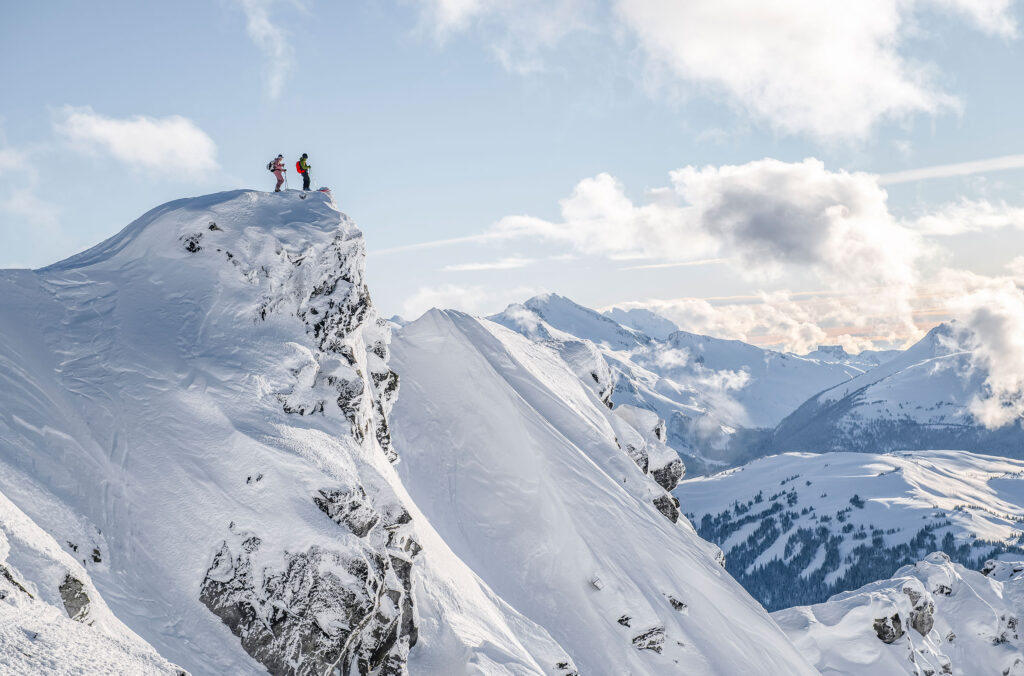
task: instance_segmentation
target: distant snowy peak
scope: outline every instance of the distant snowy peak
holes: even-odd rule
[[[549,293],[529,299],[522,306],[533,312],[551,326],[570,335],[590,341],[598,345],[617,350],[628,350],[651,342],[651,338],[640,331],[624,326],[594,310],[582,306],[565,297]]]
[[[622,325],[641,332],[658,340],[667,340],[672,333],[681,330],[675,323],[664,317],[644,308],[634,308],[627,310],[615,307],[602,313],[607,317]]]
[[[779,423],[769,447],[777,451],[800,450],[818,451],[835,450],[862,451],[943,448],[962,449],[1024,458],[1024,429],[1015,424],[996,429],[986,429],[975,418],[970,409],[972,400],[985,393],[988,373],[978,366],[964,335],[948,323],[934,328],[919,342],[875,368],[812,397]]]
[[[855,355],[851,355],[840,345],[819,345],[815,350],[802,356],[808,359],[826,362],[846,364],[859,367],[865,370],[869,370],[893,359],[901,354],[902,350],[864,350]]]
[[[563,297],[549,293],[509,307],[489,319],[557,350],[583,381],[611,406],[629,405],[652,411],[667,423],[666,443],[682,455],[698,473],[744,460],[759,448],[766,432],[814,394],[872,368],[875,363],[847,355],[828,354],[810,358],[769,350],[735,340],[725,340],[677,330],[658,332],[664,340],[617,322],[608,313],[600,314]],[[653,321],[654,315],[640,311],[631,318]]]
[[[823,674],[843,674],[851,676],[913,676],[950,674],[961,676],[980,674],[1024,676],[1024,625],[1024,580],[1020,575],[1024,562],[990,562],[981,573],[951,562],[945,554],[937,551],[918,563],[898,569],[893,576],[835,596],[823,603],[778,611],[772,615],[794,643]]]

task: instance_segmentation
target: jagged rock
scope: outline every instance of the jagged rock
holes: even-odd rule
[[[667,440],[667,426],[665,420],[659,419],[657,424],[652,431],[657,439],[664,444]]]
[[[89,616],[90,610],[90,600],[81,581],[68,573],[59,587],[59,592],[68,615],[71,619],[82,623],[91,624]]]
[[[617,622],[621,625],[627,627],[631,627],[631,617],[624,614],[618,618]]]
[[[931,630],[934,625],[934,615],[935,607],[933,601],[925,595],[911,587],[908,586],[903,588],[903,592],[908,596],[913,607],[909,617],[909,622],[910,626],[923,636],[927,635]]]
[[[325,514],[338,524],[347,526],[357,537],[365,537],[380,520],[380,515],[369,505],[365,491],[361,486],[351,491],[323,489],[313,499],[315,503]]]
[[[889,645],[904,635],[902,623],[898,612],[890,617],[879,618],[874,620],[873,627],[878,639]]]
[[[938,584],[932,593],[934,594],[938,594],[947,596],[951,595],[952,591],[951,587],[947,585],[943,584]]]
[[[202,233],[195,233],[187,236],[182,236],[181,240],[182,240],[184,248],[191,253],[198,253],[202,248],[199,244],[202,237]]]
[[[18,590],[32,598],[34,597],[22,584],[17,581],[7,566],[0,565],[0,575]]]
[[[643,445],[638,445],[627,442],[621,442],[616,438],[617,445],[634,461],[634,463],[639,467],[643,473],[647,474],[649,470],[649,457]]]
[[[662,653],[665,641],[665,628],[662,626],[656,626],[636,636],[632,640],[632,644],[639,650],[650,650],[657,653]]]
[[[678,599],[674,596],[670,594],[665,594],[666,597],[673,609],[679,612],[684,612],[688,607],[686,603]]]
[[[678,521],[680,514],[678,499],[666,493],[653,500],[655,507],[667,518],[674,523]]]
[[[394,556],[382,556],[369,549],[333,551],[315,545],[303,552],[286,554],[283,570],[259,565],[261,540],[251,535],[233,549],[226,540],[215,556],[201,587],[200,600],[224,621],[241,642],[243,649],[275,675],[300,676],[329,673],[338,668],[343,674],[405,675],[408,652],[416,640],[411,594],[411,564]]]
[[[651,470],[651,475],[659,485],[668,491],[674,490],[685,473],[685,466],[681,460],[677,458],[665,465]]]
[[[573,664],[569,662],[564,661],[556,663],[555,668],[560,672],[557,676],[579,676],[579,673]]]

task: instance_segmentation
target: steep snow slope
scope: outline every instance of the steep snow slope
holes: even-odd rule
[[[982,393],[987,374],[981,369],[971,368],[971,356],[949,325],[939,325],[914,346],[877,368],[812,397],[780,423],[769,446],[775,451],[810,450],[882,451],[939,448],[952,448],[1024,458],[1024,428],[1017,424],[989,431],[977,423],[968,408],[972,398]]]
[[[4,496],[0,494],[0,648],[0,673],[11,675],[62,674],[123,674],[184,676],[185,672],[162,658],[144,641],[116,619],[93,584],[86,569],[67,553],[46,533]]]
[[[658,445],[657,418],[639,409],[610,410],[553,349],[533,342],[493,322],[455,312],[434,310],[396,332],[392,345],[394,368],[402,374],[403,389],[392,418],[396,443],[404,455],[398,471],[419,507],[449,545],[491,588],[531,620],[544,627],[569,652],[582,674],[813,674],[762,610],[716,562],[717,549],[697,537],[689,523],[662,507],[664,493],[627,442],[647,430],[647,443]]]
[[[605,400],[615,405],[627,404],[651,410],[667,422],[667,442],[687,459],[687,463],[697,472],[743,462],[762,452],[768,431],[812,395],[876,366],[874,356],[861,358],[826,350],[809,358],[762,349],[749,344],[676,331],[661,341],[557,295],[547,294],[510,307],[491,319],[536,341],[557,349],[574,371]]]
[[[890,575],[895,569],[941,549],[958,562],[977,569],[987,559],[1008,551],[1022,554],[1021,525],[1024,520],[1024,462],[957,451],[924,451],[894,454],[828,453],[820,455],[797,453],[768,457],[717,475],[684,481],[675,493],[702,536],[723,547],[730,572],[769,609],[823,601],[829,596]],[[782,584],[799,578],[800,584]]]
[[[981,573],[963,568],[938,551],[917,563],[899,569],[891,578],[876,581],[857,590],[840,594],[818,605],[788,609],[772,614],[798,647],[825,676],[922,676],[930,674],[1024,676],[1024,642],[1021,638],[1020,622],[1024,611],[1024,563],[989,562]]]
[[[317,672],[403,674],[412,648],[414,665],[447,665],[441,670],[420,666],[420,673],[468,671],[562,674],[573,671],[571,661],[545,632],[504,603],[455,557],[410,500],[395,473],[387,419],[399,383],[388,365],[387,328],[374,311],[363,278],[363,236],[324,193],[259,193],[239,191],[173,202],[151,211],[107,242],[45,270],[0,272],[0,491],[79,560],[116,616],[166,656],[197,674],[312,674]]]

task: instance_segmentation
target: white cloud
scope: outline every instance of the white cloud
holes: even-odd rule
[[[509,236],[498,233],[490,232],[460,237],[428,241],[374,250],[369,253],[377,256],[398,253],[463,244],[474,243],[484,243],[502,239],[507,239]]]
[[[1024,228],[1024,208],[1012,206],[1004,202],[994,203],[983,199],[977,200],[963,199],[957,202],[951,203],[907,222],[908,226],[922,233],[932,235],[954,235],[971,232],[1008,227]]]
[[[896,184],[936,178],[943,178],[970,175],[989,172],[1024,168],[1024,154],[1017,154],[988,159],[933,166],[879,175],[879,184]]]
[[[632,27],[646,51],[684,80],[704,84],[735,102],[757,119],[766,120],[783,133],[807,133],[821,140],[861,140],[883,119],[902,119],[914,113],[933,113],[958,108],[957,100],[936,87],[930,67],[904,58],[898,50],[914,3],[903,0],[868,0],[857,2],[814,0],[769,1],[765,0],[618,0],[617,7],[625,22]]]
[[[989,34],[1005,38],[1015,37],[1018,33],[1017,22],[1013,14],[1014,6],[1014,0],[927,0],[938,7],[963,14],[974,23],[977,28]]]
[[[466,286],[450,284],[421,287],[404,302],[402,308],[402,316],[407,319],[414,319],[432,308],[455,309],[476,315],[483,315],[497,312],[509,304],[538,294],[542,291],[534,287],[522,286],[511,288],[496,288],[484,286]]]
[[[982,393],[974,397],[969,406],[971,412],[979,422],[987,427],[996,428],[1015,422],[1024,417],[1024,291],[1009,279],[995,280],[985,288],[980,289],[961,298],[956,305],[961,337],[971,351],[972,366],[983,369],[986,374]]]
[[[689,267],[709,265],[713,265],[727,262],[726,258],[711,258],[705,259],[648,264],[620,267],[619,271],[626,271],[656,269],[662,269],[684,267]]]
[[[0,202],[0,208],[19,219],[18,223],[12,225],[16,227],[29,228],[36,232],[37,238],[41,240],[59,234],[59,216],[57,207],[39,197],[31,188],[17,188],[8,193]]]
[[[645,204],[636,205],[619,182],[606,173],[580,182],[571,195],[560,203],[562,218],[558,223],[521,215],[503,219],[492,228],[491,234],[512,237],[537,237],[566,244],[581,253],[614,257],[678,258],[696,263],[710,256],[728,259],[738,274],[750,279],[779,278],[799,270],[811,274],[828,290],[841,290],[853,298],[832,308],[834,322],[859,325],[885,317],[886,336],[916,335],[911,306],[920,262],[931,255],[933,249],[919,234],[893,217],[888,208],[886,195],[873,175],[829,171],[817,160],[789,163],[767,159],[736,166],[685,168],[671,172],[672,188],[651,191]],[[776,311],[771,321],[802,345],[822,335],[809,335],[805,321],[781,322]]]
[[[191,175],[196,174],[203,175],[217,168],[216,146],[212,139],[191,120],[177,115],[160,118],[137,116],[122,119],[107,117],[96,113],[89,107],[69,107],[63,109],[54,125],[57,132],[71,141],[73,145],[87,151],[102,151],[127,164],[158,172]]]
[[[538,259],[532,259],[516,257],[507,257],[495,261],[454,264],[445,266],[442,270],[449,271],[459,272],[472,271],[505,270],[527,267],[536,263]]]
[[[764,294],[752,301],[717,304],[699,298],[656,299],[616,304],[625,308],[638,307],[648,309],[671,320],[684,330],[696,333],[778,347],[800,353],[812,351],[817,345],[837,340],[852,348],[860,348],[871,345],[870,341],[859,340],[851,336],[831,338],[821,326],[828,318],[784,294]]]
[[[598,4],[592,0],[417,0],[423,9],[425,21],[432,27],[437,39],[443,40],[453,33],[466,30],[472,26],[482,34],[486,43],[502,65],[511,72],[526,73],[544,70],[542,52],[557,46],[572,32],[590,30],[592,21],[589,17]]]
[[[882,121],[904,121],[911,116],[961,110],[960,100],[943,90],[937,66],[911,57],[905,47],[908,38],[923,38],[921,15],[936,11],[959,15],[980,32],[1006,39],[1018,36],[1013,0],[765,0],[480,0],[417,0],[439,39],[471,28],[479,32],[509,70],[528,71],[540,69],[538,54],[578,31],[600,36],[609,49],[621,49],[626,32],[635,36],[651,67],[640,79],[675,87],[678,83],[693,84],[719,96],[781,132],[808,135],[827,142],[862,140]],[[654,72],[670,77],[648,77]]]
[[[0,147],[0,175],[9,172],[16,171],[27,165],[30,166],[18,152],[12,148],[8,147]]]
[[[263,54],[265,61],[265,76],[268,96],[273,99],[278,98],[283,89],[287,75],[294,65],[294,51],[289,42],[287,33],[271,20],[269,10],[272,0],[237,0],[247,19],[247,32],[250,38]]]

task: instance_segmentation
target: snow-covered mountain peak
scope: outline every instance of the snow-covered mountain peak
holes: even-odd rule
[[[332,672],[404,675],[414,645],[418,661],[501,664],[516,673],[570,674],[573,662],[545,631],[502,602],[448,549],[408,496],[394,470],[388,418],[399,380],[388,366],[388,325],[377,316],[363,278],[364,243],[360,231],[322,194],[236,192],[181,200],[156,209],[98,247],[43,270],[0,272],[0,491],[70,553],[75,551],[115,615],[161,653],[198,674],[257,673],[300,675]]]
[[[293,255],[326,238],[362,236],[354,224],[338,210],[330,195],[322,192],[302,193],[291,191],[276,194],[245,190],[236,190],[169,202],[151,210],[107,240],[85,251],[40,270],[47,274],[86,268],[114,269],[121,265],[157,265],[158,260],[182,261],[190,258],[185,254],[220,248],[220,253],[234,249],[233,255],[253,253],[263,239],[271,239]]]
[[[627,310],[615,307],[603,312],[604,315],[624,326],[637,330],[657,340],[667,340],[672,333],[681,330],[674,322],[652,311],[642,308],[634,308]]]
[[[523,303],[523,307],[534,313],[552,327],[571,335],[613,349],[628,350],[651,342],[650,337],[637,330],[626,327],[596,311],[578,304],[566,297],[551,293],[547,293],[532,298]]]

